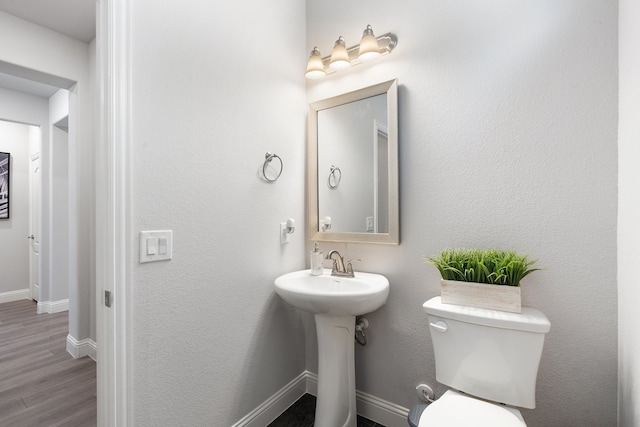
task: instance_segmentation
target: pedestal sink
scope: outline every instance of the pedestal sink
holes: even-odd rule
[[[356,427],[355,371],[354,356],[355,317],[376,310],[386,302],[389,291],[389,282],[383,275],[357,272],[354,278],[330,276],[331,270],[325,269],[323,275],[313,277],[308,270],[297,271],[280,276],[274,282],[276,292],[286,301],[298,308],[313,313],[315,318],[318,342],[318,386],[315,421],[315,427]]]

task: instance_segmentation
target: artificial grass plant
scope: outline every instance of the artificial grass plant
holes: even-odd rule
[[[529,260],[527,256],[510,251],[491,249],[445,249],[436,257],[426,257],[427,262],[434,265],[440,272],[443,279],[450,280],[512,286],[519,286],[521,280],[529,274],[540,269],[531,267],[537,261]]]

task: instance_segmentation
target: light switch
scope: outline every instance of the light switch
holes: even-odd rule
[[[366,231],[369,232],[373,232],[374,230],[374,220],[373,216],[370,216],[366,217]]]
[[[161,255],[166,255],[167,251],[167,238],[165,237],[162,237],[158,238],[158,254]]]
[[[156,231],[141,231],[139,236],[140,244],[140,263],[143,263],[155,261],[168,260],[172,259],[172,230],[160,230]]]
[[[147,245],[147,249],[146,254],[149,255],[156,255],[157,253],[157,245],[158,239],[155,237],[150,237],[146,239]]]

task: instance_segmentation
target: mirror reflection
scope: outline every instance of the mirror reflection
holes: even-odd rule
[[[399,243],[397,176],[397,86],[394,80],[311,104],[309,128],[309,208],[310,239],[315,240],[358,242]]]
[[[387,196],[388,187],[387,164],[387,97],[385,93],[375,96],[319,111],[317,115],[318,127],[318,140],[323,142],[318,145],[318,208],[320,219],[331,217],[331,232],[388,232]]]

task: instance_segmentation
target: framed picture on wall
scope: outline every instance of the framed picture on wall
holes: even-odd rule
[[[10,211],[9,212],[10,198],[10,181],[9,183],[10,175],[10,153],[0,152],[0,219],[8,219]]]

